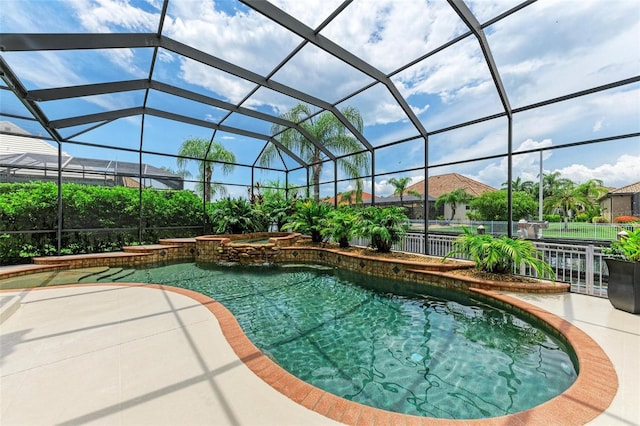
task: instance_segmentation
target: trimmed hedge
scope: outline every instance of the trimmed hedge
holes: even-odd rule
[[[137,243],[140,217],[139,188],[93,186],[63,183],[62,191],[63,230],[67,231],[77,229],[91,229],[96,231],[72,232],[63,232],[62,245],[62,254],[74,254],[120,250],[122,246]],[[57,184],[48,182],[23,183],[0,183],[0,263],[4,264],[24,262],[33,256],[55,254],[58,214]],[[142,192],[142,209],[143,243],[155,243],[161,237],[188,236],[189,230],[182,229],[170,230],[155,230],[150,228],[185,226],[203,226],[202,201],[197,195],[187,190],[175,191],[163,191],[145,188]],[[52,231],[44,233],[14,234],[2,234],[2,230],[13,231]],[[99,231],[110,228],[132,228],[129,230]],[[202,230],[195,229],[193,235],[200,234]]]

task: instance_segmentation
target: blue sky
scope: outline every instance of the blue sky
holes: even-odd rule
[[[391,0],[355,1],[320,33],[387,74],[392,72],[391,79],[428,132],[503,111],[502,105],[476,39],[471,36],[397,73],[400,67],[468,31],[446,1]],[[541,0],[484,29],[513,109],[560,96],[640,75],[640,11],[636,0]],[[170,3],[162,34],[261,75],[268,75],[302,40],[236,1],[175,0]],[[637,83],[513,115],[513,152],[552,146],[640,131],[640,84]],[[84,0],[52,1],[3,0],[0,18],[1,32],[157,32],[161,0],[133,1]],[[115,49],[104,51],[39,52],[4,52],[3,57],[29,89],[147,78],[152,54],[151,49]],[[579,183],[591,178],[601,179],[607,186],[617,187],[640,181],[640,138],[543,152],[544,173],[557,172]],[[271,79],[334,104],[373,80],[309,43]],[[256,86],[161,48],[153,79],[233,103],[241,102]],[[507,153],[507,119],[502,118],[429,137],[429,163],[438,164]],[[364,136],[375,146],[419,135],[387,89],[378,84],[339,105],[358,107],[365,121]],[[41,103],[42,109],[53,119],[142,105],[143,91]],[[181,142],[188,137],[212,137],[210,130],[149,116],[145,117],[143,149],[176,154]],[[79,141],[135,149],[140,145],[141,117],[123,118],[76,137]],[[375,171],[382,172],[423,167],[424,147],[420,139],[378,151]],[[497,188],[507,179],[506,158],[432,168],[430,174],[458,172]],[[342,2],[331,0],[315,1],[279,0],[271,2],[310,27],[316,28]],[[152,91],[147,105],[218,123],[226,111]],[[241,106],[277,116],[299,101],[261,87]],[[263,141],[218,131],[215,138],[234,152],[239,163],[251,164],[264,145]],[[482,23],[517,5],[518,1],[467,0],[467,5]],[[136,161],[138,154],[63,144],[63,149],[73,155]],[[539,153],[513,156],[514,176],[536,181],[539,170]],[[268,134],[270,124],[234,113],[222,124]],[[240,185],[229,190],[234,195],[244,194],[250,178],[247,168],[238,168],[226,180]],[[20,104],[2,93],[2,112],[24,113]],[[394,175],[376,177],[376,194],[387,195],[393,191],[387,180]],[[150,155],[142,159],[147,163],[175,168],[174,159]],[[256,180],[285,179],[281,173],[256,173]],[[416,182],[425,176],[421,170],[394,176],[411,176]],[[17,121],[31,133],[42,133],[35,125]],[[301,171],[290,176],[292,182],[301,183],[305,176]],[[323,180],[333,179],[333,168],[326,166]],[[322,193],[332,196],[333,185],[325,185]],[[64,137],[83,129],[65,129]],[[370,192],[370,180],[364,186]],[[348,189],[348,182],[338,188]]]

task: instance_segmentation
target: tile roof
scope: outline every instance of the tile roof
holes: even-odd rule
[[[608,193],[613,194],[623,194],[636,193],[640,193],[640,181],[639,181],[629,185],[612,190]]]
[[[464,189],[467,193],[473,196],[478,196],[485,192],[492,191],[496,191],[496,189],[480,182],[456,173],[451,173],[435,176],[430,176],[428,181],[430,197],[436,198],[460,188]],[[424,195],[425,180],[423,180],[407,187],[405,193],[412,190]],[[397,196],[396,194],[391,196]]]
[[[370,193],[364,192],[362,194],[362,199],[363,203],[368,204],[371,202],[372,195]],[[326,199],[322,200],[323,201],[330,204],[334,204],[334,198],[336,197],[331,197]],[[347,200],[342,200],[341,195],[342,194],[338,194],[339,205],[340,204],[348,204]],[[356,203],[356,195],[357,194],[353,193],[350,198],[351,198],[351,203],[354,204]],[[381,198],[376,196],[376,200],[377,199]]]

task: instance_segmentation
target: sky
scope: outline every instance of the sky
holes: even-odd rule
[[[469,30],[445,0],[355,0],[321,30],[320,34],[386,74],[430,135],[428,141],[429,175],[457,172],[499,189],[507,179],[507,158],[493,158],[460,165],[459,161],[501,155],[509,151],[507,121],[504,117],[442,133],[438,130],[505,111],[477,39],[471,35],[428,57],[421,57]],[[540,0],[483,29],[512,110],[640,75],[640,11],[635,0]],[[265,77],[333,104],[373,83],[371,78],[310,43],[305,45],[281,68],[275,69],[303,40],[239,2],[230,0],[171,0],[162,34]],[[640,83],[636,83],[513,114],[513,152],[561,146],[588,140],[640,132]],[[0,21],[1,32],[58,33],[157,32],[162,4],[161,0],[3,0]],[[30,90],[84,84],[148,78],[153,49],[113,49],[101,51],[2,52],[2,57]],[[415,182],[424,178],[424,158],[424,140],[386,87],[378,83],[336,106],[356,106],[364,118],[364,137],[375,147],[399,140],[412,140],[376,151],[375,195],[390,195],[393,191],[388,178],[408,176]],[[160,48],[152,79],[236,104],[277,117],[299,101],[247,81]],[[606,186],[619,187],[640,181],[640,137],[542,151],[543,174],[556,172],[578,183],[591,179],[601,179]],[[78,141],[132,149],[142,147],[148,151],[175,154],[183,140],[192,137],[212,138],[212,130],[150,116],[144,117],[125,117],[75,137]],[[144,91],[129,92],[39,103],[51,120],[142,105]],[[271,2],[314,31],[343,2],[334,0],[311,1],[275,0]],[[152,91],[146,105],[217,123],[227,115],[227,111]],[[238,163],[251,165],[266,142],[227,132],[216,132],[216,139],[235,153]],[[481,24],[518,5],[518,0],[466,0],[467,5]],[[536,181],[540,171],[540,153],[513,155],[513,177]],[[136,153],[62,144],[65,151],[76,156],[138,161]],[[224,125],[269,135],[272,126],[263,121],[234,114],[222,121]],[[231,195],[245,195],[251,169],[242,167],[223,180],[238,184],[230,189]],[[22,105],[2,90],[0,113],[24,114]],[[143,162],[176,169],[174,158],[145,154]],[[257,172],[256,180],[284,180],[283,174]],[[290,174],[290,183],[301,183],[307,175],[302,171]],[[19,119],[17,123],[36,135],[44,131]],[[323,181],[333,180],[334,170],[330,164],[323,169]],[[64,138],[86,130],[87,126],[62,130]],[[323,185],[323,194],[332,195],[333,185]],[[349,182],[342,182],[338,190],[351,189]],[[295,167],[295,161],[285,158],[286,167]],[[365,191],[371,192],[371,180],[365,180]],[[385,174],[399,170],[411,170],[396,174]]]

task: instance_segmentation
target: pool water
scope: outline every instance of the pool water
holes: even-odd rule
[[[268,356],[295,376],[319,388],[353,401],[396,412],[437,418],[466,419],[500,416],[525,410],[550,399],[566,390],[577,378],[569,349],[545,332],[541,324],[533,325],[516,316],[464,294],[421,285],[385,280],[326,267],[292,266],[224,266],[187,263],[145,269],[113,271],[83,278],[87,282],[96,280],[158,283],[186,288],[203,293],[221,302],[233,313],[249,338]]]

